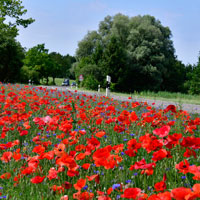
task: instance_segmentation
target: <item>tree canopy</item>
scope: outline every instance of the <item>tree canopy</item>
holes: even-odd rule
[[[22,1],[18,0],[1,0],[0,3],[0,22],[5,24],[6,25],[10,27],[15,27],[20,25],[26,28],[27,26],[33,22],[34,22],[34,19],[31,18],[25,19],[21,17],[27,13],[27,11],[22,4]]]
[[[87,64],[96,64],[101,70],[103,76],[110,75],[112,78],[114,89],[119,90],[133,91],[136,90],[162,90],[168,87],[169,90],[174,91],[179,88],[171,88],[167,86],[172,85],[175,80],[174,75],[172,72],[176,66],[177,60],[175,54],[175,50],[171,39],[172,35],[169,28],[162,25],[160,21],[149,15],[130,17],[120,14],[113,16],[107,16],[104,20],[99,23],[99,27],[97,31],[89,31],[85,37],[78,44],[78,48],[76,52],[76,56],[79,62],[77,68],[87,67]],[[84,60],[85,64],[83,67],[81,59]],[[97,80],[101,82],[100,77],[96,77]]]
[[[18,31],[17,27],[21,25],[21,26],[26,27],[34,21],[32,18],[24,19],[22,16],[28,11],[22,5],[22,1],[18,0],[1,0],[0,3],[0,81],[7,82],[14,82],[20,79],[20,68],[21,68],[23,64],[22,60],[24,59],[24,50],[21,46],[19,42],[16,41],[16,37],[18,33]]]

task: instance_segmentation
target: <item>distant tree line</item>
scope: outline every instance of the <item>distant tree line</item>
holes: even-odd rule
[[[27,82],[27,80],[31,80],[35,83],[39,83],[41,79],[45,79],[46,84],[48,85],[49,81],[49,77],[53,77],[53,83],[51,84],[55,84],[55,78],[70,78],[74,79],[74,77],[73,73],[70,73],[70,68],[71,70],[72,64],[76,61],[75,57],[69,55],[63,56],[59,53],[54,52],[48,53],[48,49],[46,49],[44,44],[40,44],[30,49],[26,52],[25,53],[25,57],[23,61],[23,65],[20,72],[21,72],[20,76],[22,82]]]
[[[83,39],[79,42],[75,57],[68,55],[64,56],[56,52],[49,53],[44,44],[39,44],[26,51],[16,39],[18,32],[18,26],[26,27],[34,21],[32,18],[26,19],[21,17],[27,12],[20,0],[0,0],[0,82],[22,82],[27,83],[30,78],[35,83],[39,83],[42,78],[48,85],[49,77],[53,77],[53,82],[55,82],[55,78],[70,78],[78,80],[79,75],[82,74],[84,78],[80,85],[90,89],[96,89],[100,83],[101,87],[106,87],[105,75],[110,75],[112,83],[110,88],[115,91],[130,92],[147,90],[156,91],[162,91],[181,92],[195,94],[200,94],[200,55],[196,65],[185,65],[177,59],[173,43],[171,39],[172,35],[170,29],[162,25],[160,21],[149,15],[130,17],[120,14],[105,17],[99,24],[98,30],[88,32]]]
[[[1,0],[0,3],[0,81],[3,82],[13,82],[11,83],[19,82],[28,83],[29,78],[35,83],[39,83],[41,79],[46,79],[46,83],[48,84],[48,78],[53,76],[53,82],[55,82],[55,78],[74,78],[74,74],[69,72],[72,65],[72,63],[76,61],[75,57],[68,55],[68,54],[64,56],[59,53],[53,52],[48,54],[48,49],[46,49],[44,44],[40,44],[26,51],[16,39],[16,37],[18,34],[18,27],[22,26],[25,28],[34,21],[32,18],[26,19],[21,18],[27,11],[22,5],[22,1],[18,0]]]

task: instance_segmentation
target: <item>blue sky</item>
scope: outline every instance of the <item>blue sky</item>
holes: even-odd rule
[[[141,15],[149,14],[160,20],[163,26],[168,26],[172,32],[172,38],[178,59],[187,64],[196,64],[200,50],[200,0],[122,0],[23,0],[23,4],[28,11],[26,17],[33,17],[36,21],[27,28],[20,28],[18,39],[25,48],[30,48],[38,44],[45,43],[46,48],[48,48],[50,52],[55,51],[65,55],[67,54],[74,55],[77,48],[78,41],[82,40],[87,33],[89,31],[98,29],[99,22],[103,20],[108,15],[112,16],[118,13],[122,13],[131,17]]]

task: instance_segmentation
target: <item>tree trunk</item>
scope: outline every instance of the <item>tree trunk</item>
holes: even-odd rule
[[[48,77],[47,76],[46,81],[47,86],[49,81]]]
[[[53,77],[53,84],[56,85],[55,82],[55,77]]]

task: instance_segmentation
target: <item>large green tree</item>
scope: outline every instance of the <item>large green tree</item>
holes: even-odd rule
[[[28,82],[29,79],[34,81],[35,83],[39,83],[40,79],[41,79],[45,78],[48,85],[48,77],[51,76],[51,72],[53,69],[51,64],[52,64],[48,54],[48,49],[45,48],[45,44],[38,44],[38,45],[31,48],[27,51],[25,57],[24,61],[24,65],[21,70],[21,74],[24,82]]]
[[[149,15],[130,17],[120,14],[118,14],[112,17],[108,15],[104,20],[100,22],[98,31],[90,31],[78,44],[78,48],[76,54],[77,58],[80,63],[82,59],[87,59],[87,64],[95,64],[101,69],[104,76],[108,74],[111,76],[113,84],[118,87],[114,89],[131,91],[136,90],[160,90],[171,89],[167,85],[172,85],[176,82],[172,71],[180,71],[180,65],[178,65],[172,40],[171,39],[172,35],[170,29],[162,25],[160,21]]]
[[[14,82],[19,80],[20,74],[20,69],[22,66],[22,60],[24,57],[24,50],[21,46],[19,42],[16,41],[16,37],[18,33],[18,26],[22,25],[20,26],[26,27],[34,21],[32,18],[24,19],[23,16],[27,11],[22,5],[22,1],[18,0],[1,0],[0,3],[0,81],[7,82]]]
[[[3,82],[15,82],[19,80],[20,78],[20,69],[23,65],[22,59],[23,60],[24,58],[24,50],[21,46],[20,43],[15,40],[12,36],[10,37],[7,35],[6,35],[0,31],[0,81]]]

